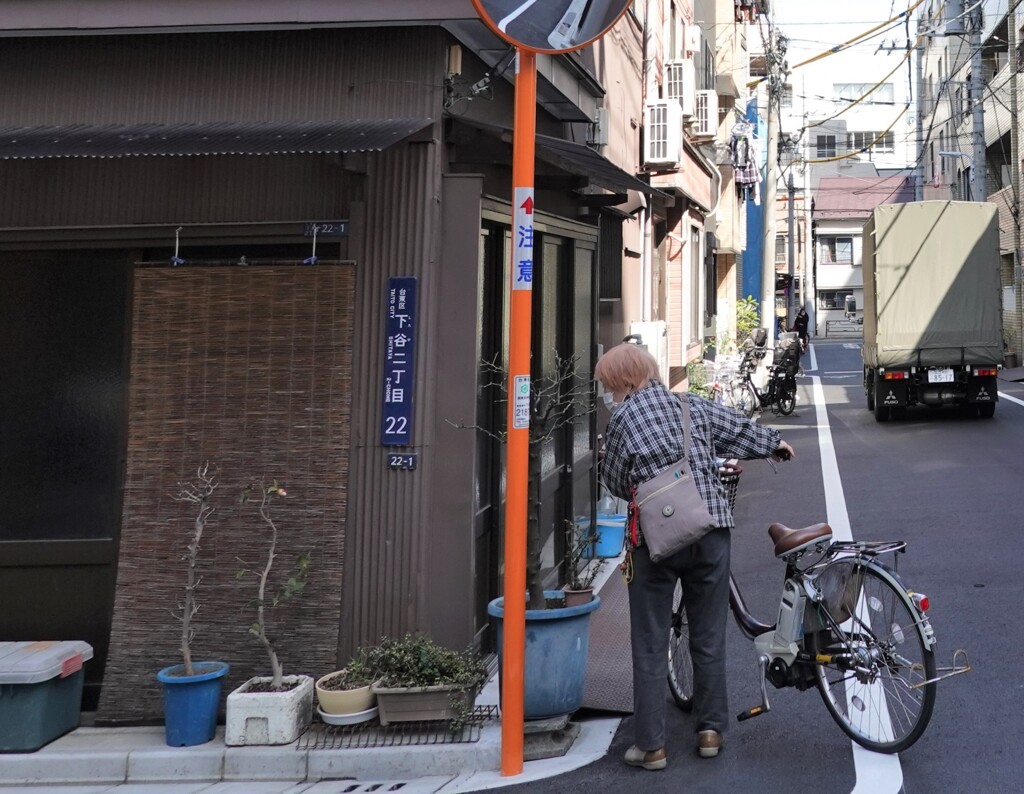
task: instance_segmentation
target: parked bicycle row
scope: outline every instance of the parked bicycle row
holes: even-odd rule
[[[713,399],[720,404],[736,409],[748,417],[766,410],[783,415],[790,415],[796,406],[796,376],[800,373],[803,344],[796,332],[785,332],[780,335],[767,368],[766,378],[758,378],[758,371],[768,354],[766,329],[757,329],[744,344],[738,357],[725,357],[711,364],[709,373]],[[758,384],[761,380],[765,381],[762,388]]]

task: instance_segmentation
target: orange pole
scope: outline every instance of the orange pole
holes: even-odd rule
[[[509,400],[505,521],[505,547],[502,694],[502,726],[501,771],[504,776],[519,775],[523,769],[524,717],[524,660],[525,652],[527,487],[529,442],[532,286],[533,270],[533,209],[536,115],[536,53],[519,48],[517,52],[517,69],[515,85],[513,141],[513,224],[511,250],[511,310],[509,334],[510,352],[508,390]]]

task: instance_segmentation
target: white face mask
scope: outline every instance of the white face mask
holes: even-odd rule
[[[615,401],[613,393],[609,392],[605,392],[602,396],[604,403],[608,410],[614,413],[616,411],[622,406],[622,402]]]

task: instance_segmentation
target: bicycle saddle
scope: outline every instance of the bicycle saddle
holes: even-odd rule
[[[774,544],[774,555],[778,557],[805,550],[819,543],[831,541],[832,535],[831,527],[826,523],[818,523],[804,528],[796,529],[790,528],[780,523],[772,523],[769,528],[769,535]]]

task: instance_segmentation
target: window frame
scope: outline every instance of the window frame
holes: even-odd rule
[[[854,250],[853,241],[854,239],[852,235],[822,235],[818,236],[819,254],[818,260],[821,265],[854,266]],[[849,241],[849,261],[842,261],[838,260],[839,241]],[[831,260],[824,259],[821,255],[822,250],[827,247],[831,254]]]
[[[827,133],[817,134],[815,144],[817,158],[837,157],[838,153],[838,142],[836,134]],[[828,139],[831,139],[831,148],[829,148]],[[822,139],[826,139],[823,146]]]

